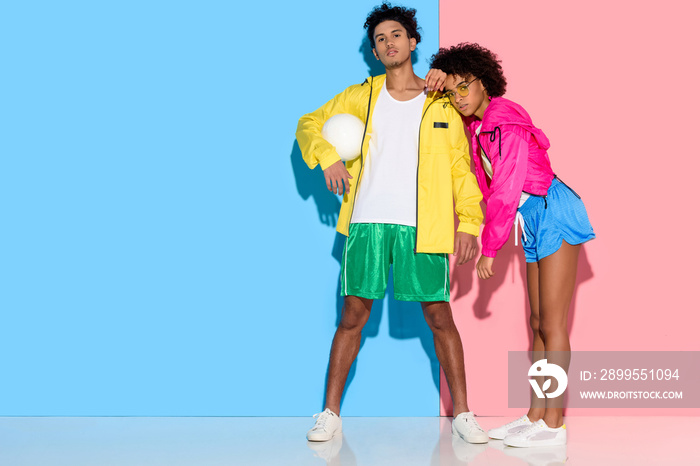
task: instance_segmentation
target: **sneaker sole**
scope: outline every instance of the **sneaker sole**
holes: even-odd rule
[[[502,434],[492,434],[489,430],[488,434],[490,438],[498,440],[504,440],[506,436],[514,434],[518,432],[519,431],[510,432],[506,432]],[[528,426],[522,426],[523,429],[527,427]]]
[[[526,440],[521,442],[517,441],[511,441],[506,442],[504,440],[504,444],[511,447],[520,448],[532,448],[550,446],[559,446],[566,445],[566,440],[562,441],[559,440],[555,442],[549,441],[540,441],[535,443],[531,443]]]
[[[481,437],[477,439],[465,439],[468,443],[477,444],[483,444],[488,443],[489,439],[487,435],[486,438],[481,438]]]
[[[465,438],[457,432],[456,433],[453,429],[452,433],[453,437],[456,437],[461,439],[468,443],[477,444],[481,444],[488,443],[489,439],[488,435],[485,438],[481,437],[476,438],[472,437],[471,439],[469,438]]]
[[[307,440],[311,442],[323,442],[328,441],[334,438],[334,436],[339,435],[337,434],[342,434],[342,429],[339,429],[329,436],[319,436],[311,437],[307,434]]]

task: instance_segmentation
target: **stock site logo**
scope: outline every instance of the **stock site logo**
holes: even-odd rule
[[[537,381],[531,378],[529,380],[534,392],[538,398],[551,398],[555,398],[561,395],[565,390],[568,384],[568,378],[566,373],[559,365],[552,363],[548,363],[546,359],[542,359],[535,362],[528,371],[528,377],[552,377],[545,380],[541,389]],[[551,378],[557,379],[557,387],[555,391],[551,393],[547,392],[551,385],[552,380]]]

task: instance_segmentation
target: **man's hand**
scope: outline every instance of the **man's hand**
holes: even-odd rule
[[[476,237],[470,234],[463,232],[457,232],[455,236],[454,253],[453,255],[457,257],[457,265],[461,265],[469,261],[475,257],[478,251],[478,246]]]
[[[348,192],[350,186],[349,181],[352,177],[341,160],[327,167],[324,171],[324,175],[327,187],[333,193],[341,195],[345,192]]]
[[[482,279],[486,279],[491,278],[494,274],[492,269],[494,258],[489,257],[482,255],[479,260],[476,266],[478,277]]]
[[[443,91],[447,75],[446,73],[438,69],[430,69],[425,78],[426,88],[429,91],[433,91],[438,90]]]

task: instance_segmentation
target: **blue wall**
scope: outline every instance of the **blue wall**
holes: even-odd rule
[[[57,2],[5,3],[0,10],[0,132],[0,375],[0,415],[308,415],[321,410],[328,352],[340,309],[338,278],[342,238],[333,231],[340,200],[325,190],[320,170],[309,171],[302,161],[293,136],[299,116],[319,106],[345,87],[364,80],[373,61],[363,47],[364,21],[375,0],[339,4],[314,0],[302,3],[166,2]],[[377,301],[343,407],[344,415],[438,415],[437,367],[431,337],[417,305]],[[418,48],[416,71],[423,75],[438,43],[438,1],[414,1],[425,38]]]

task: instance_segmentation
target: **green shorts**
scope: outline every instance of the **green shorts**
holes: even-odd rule
[[[449,278],[449,262],[446,254],[415,253],[416,227],[392,224],[357,223],[350,225],[348,237],[346,241],[341,264],[341,296],[356,296],[369,299],[382,299],[385,295],[390,265],[393,265],[394,296],[396,300],[426,302],[450,300]]]

